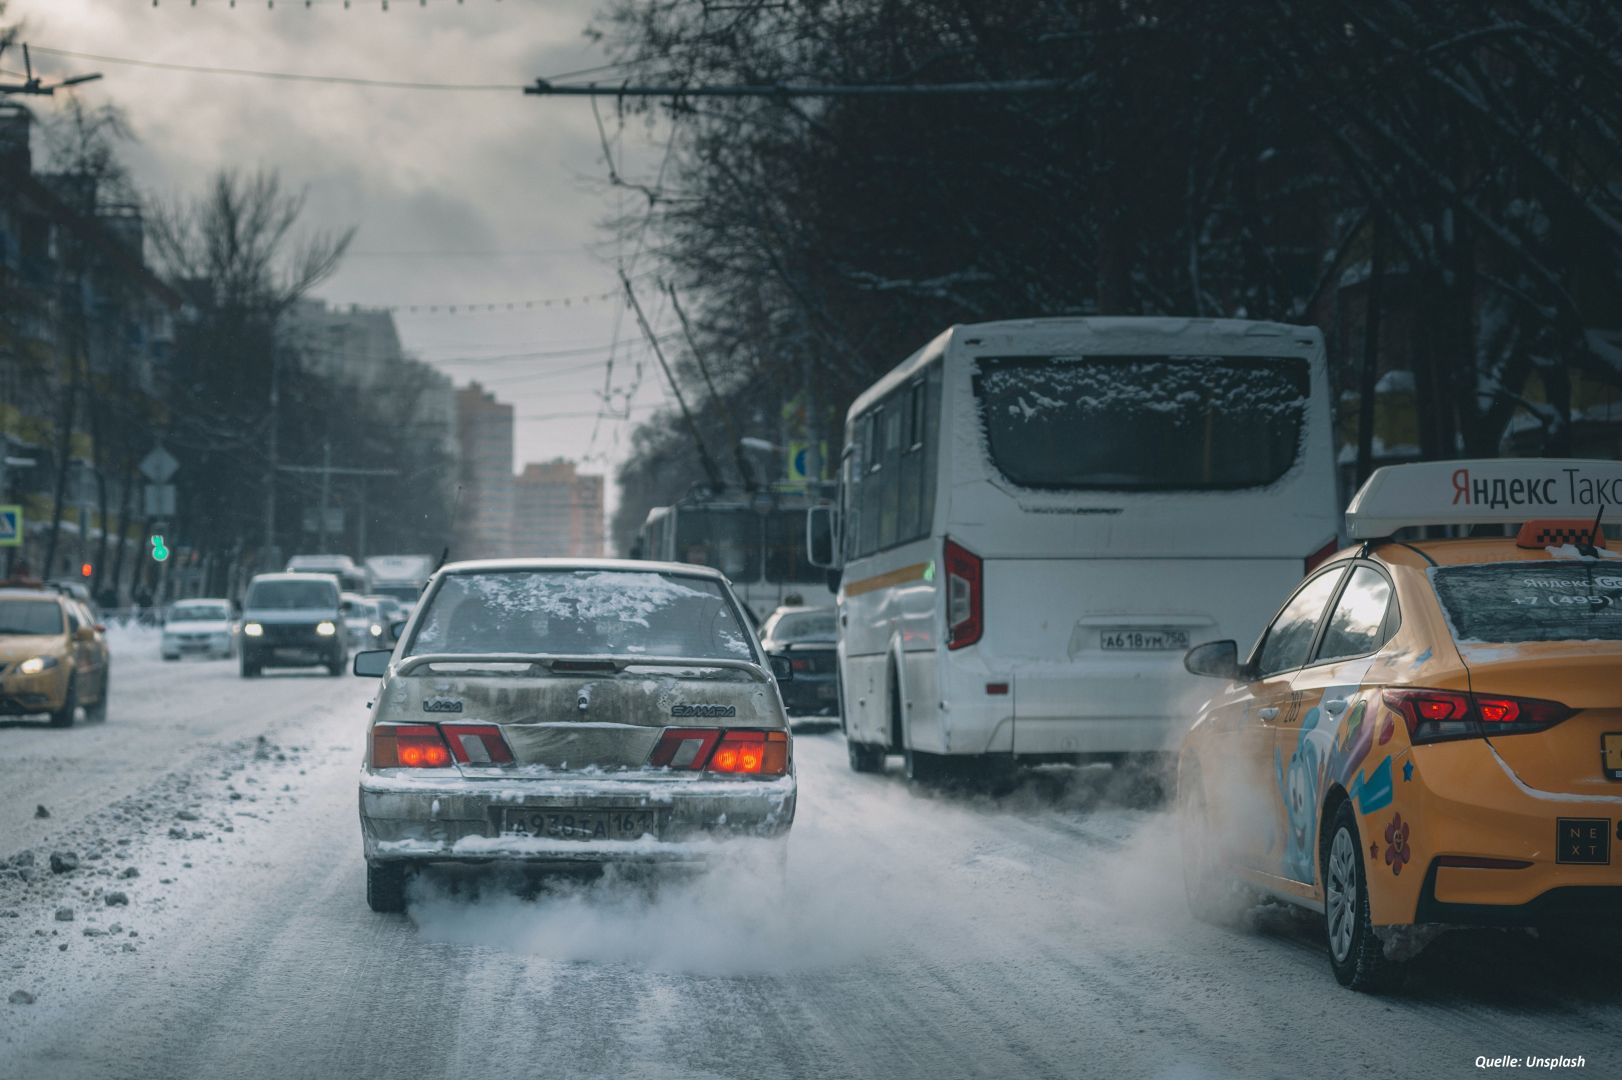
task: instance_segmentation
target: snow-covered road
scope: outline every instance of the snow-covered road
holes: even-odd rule
[[[619,880],[557,885],[534,897],[498,874],[434,875],[420,882],[408,917],[374,916],[365,905],[354,790],[369,682],[310,674],[240,681],[229,663],[163,664],[133,643],[119,653],[114,703],[107,724],[57,731],[30,724],[0,724],[0,1078],[446,1077],[1037,1077],[1468,1076],[1478,1056],[1581,1055],[1598,1075],[1622,1072],[1622,974],[1589,944],[1557,945],[1503,932],[1456,936],[1432,946],[1401,996],[1365,998],[1335,985],[1311,920],[1267,907],[1247,934],[1195,924],[1184,910],[1170,819],[1159,808],[1137,806],[1108,769],[1044,770],[1004,800],[917,791],[899,777],[850,774],[838,733],[806,734],[795,743],[802,794],[786,895],[748,864],[650,891]],[[79,868],[53,873],[50,854],[73,850]]]

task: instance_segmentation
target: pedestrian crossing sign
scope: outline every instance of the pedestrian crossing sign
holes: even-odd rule
[[[20,505],[0,505],[0,546],[21,546],[23,538],[23,511]]]

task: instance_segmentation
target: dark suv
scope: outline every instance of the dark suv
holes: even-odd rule
[[[240,669],[243,677],[257,677],[265,666],[325,666],[333,676],[343,673],[349,661],[344,621],[340,610],[341,594],[339,581],[334,575],[311,573],[271,573],[254,576],[245,595],[240,649]]]

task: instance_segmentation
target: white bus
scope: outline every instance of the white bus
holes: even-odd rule
[[[1002,772],[1016,761],[1073,760],[1170,750],[1201,693],[1180,662],[1190,643],[1225,638],[1252,640],[1272,614],[1278,596],[1338,546],[1339,522],[1326,362],[1320,333],[1314,328],[1231,320],[1152,318],[1062,318],[961,325],[947,330],[864,392],[848,410],[837,506],[812,512],[806,527],[812,561],[840,570],[838,646],[842,709],[852,769],[879,771],[887,754],[904,754],[908,776],[923,778],[956,770]]]
[[[691,496],[671,505],[650,509],[638,539],[634,557],[663,561],[696,563],[721,569],[757,624],[787,600],[814,606],[834,604],[826,570],[809,564],[805,547],[806,513],[814,498],[800,490]]]

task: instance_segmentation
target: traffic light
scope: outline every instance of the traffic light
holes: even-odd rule
[[[81,577],[88,578],[92,576],[94,571],[93,564],[86,562],[81,565],[80,570]]]
[[[162,535],[154,534],[150,538],[152,560],[162,563],[169,558],[170,550],[166,545]]]

